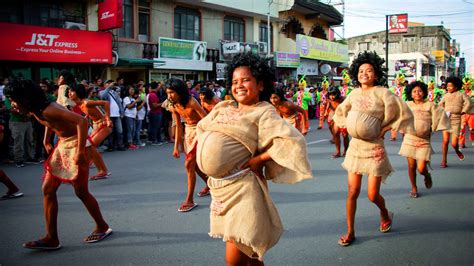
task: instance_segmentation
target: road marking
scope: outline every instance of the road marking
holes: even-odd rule
[[[319,140],[310,142],[307,143],[307,146],[314,144],[321,143],[322,142],[329,141],[329,139],[321,139],[323,140]]]

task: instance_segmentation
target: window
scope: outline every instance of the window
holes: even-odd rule
[[[242,18],[227,16],[225,16],[224,21],[224,39],[227,40],[235,41],[240,42],[244,42],[244,21]]]
[[[259,24],[259,41],[267,43],[268,41],[268,24],[263,22]],[[273,27],[271,23],[270,26],[270,39],[273,40]]]
[[[365,51],[369,50],[370,46],[368,42],[363,42],[359,43],[359,50],[361,51]]]
[[[123,0],[123,24],[121,28],[119,30],[119,36],[122,38],[134,39],[133,24],[134,17],[133,14],[133,0]]]
[[[74,2],[52,1],[48,3],[38,3],[35,1],[27,1],[24,6],[24,23],[27,24],[40,26],[51,27],[63,28],[66,21],[80,23],[85,24],[85,4],[81,2]]]
[[[150,31],[150,0],[139,0],[138,12],[138,16],[139,22],[138,20],[139,27],[138,32],[139,36],[138,37],[139,41],[147,42],[149,41]]]
[[[174,37],[178,39],[182,39],[200,41],[200,14],[197,10],[181,7],[176,7],[174,15]]]

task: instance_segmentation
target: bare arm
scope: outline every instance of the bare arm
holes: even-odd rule
[[[290,102],[286,102],[288,103],[287,105],[290,110],[292,110],[292,112],[297,112],[301,114],[303,118],[302,123],[303,121],[303,127],[302,134],[305,135],[307,134],[307,129],[306,125],[309,123],[308,119],[306,115],[306,111],[304,109],[297,105]]]
[[[182,126],[180,114],[176,112],[178,111],[173,111],[172,114],[174,120],[176,121],[175,138],[174,148],[173,155],[175,158],[179,158],[180,157],[180,153],[179,148],[181,144],[182,146]]]
[[[204,118],[207,114],[206,112],[200,104],[193,98],[191,98],[190,105],[196,112],[200,117],[200,119]]]
[[[44,135],[43,144],[48,155],[49,154],[51,153],[53,148],[50,142],[50,139],[53,133],[53,132],[50,128],[46,126]]]

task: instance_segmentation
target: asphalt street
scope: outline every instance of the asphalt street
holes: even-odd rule
[[[367,177],[363,177],[363,188],[359,198],[356,219],[356,242],[347,248],[340,247],[336,242],[346,230],[345,219],[345,202],[347,190],[347,174],[340,166],[343,159],[330,159],[335,147],[329,143],[328,129],[316,130],[316,120],[311,120],[312,129],[307,137],[309,158],[315,178],[293,185],[270,184],[271,195],[280,213],[285,229],[284,233],[278,244],[265,255],[265,264],[270,265],[474,265],[474,173],[474,147],[468,142],[465,161],[459,161],[451,148],[448,155],[448,168],[440,170],[441,133],[436,133],[433,137],[432,175],[434,184],[431,190],[425,190],[421,176],[418,181],[420,197],[416,199],[409,198],[410,186],[406,168],[406,159],[398,155],[401,139],[395,142],[385,141],[392,165],[396,170],[382,186],[381,193],[385,198],[389,210],[395,213],[392,232],[383,234],[378,231],[380,219],[377,207],[366,198]],[[98,200],[104,216],[115,232],[107,239],[96,244],[86,244],[82,241],[94,227],[93,221],[69,185],[62,185],[59,190],[59,232],[62,249],[48,252],[23,249],[21,243],[39,238],[44,234],[44,224],[41,185],[42,165],[32,165],[17,169],[14,165],[0,165],[22,190],[24,197],[0,202],[0,265],[224,265],[224,242],[208,237],[210,197],[194,198],[200,206],[188,213],[178,213],[177,209],[186,192],[186,177],[183,165],[184,157],[177,159],[172,158],[172,143],[161,146],[149,146],[133,151],[104,153],[104,158],[112,174],[107,180],[90,181],[90,190]],[[197,181],[196,193],[205,185],[202,181]],[[6,189],[2,186],[0,192],[4,193]]]

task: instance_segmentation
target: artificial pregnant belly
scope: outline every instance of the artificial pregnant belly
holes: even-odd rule
[[[251,156],[251,154],[247,148],[243,144],[223,133],[218,132],[206,131],[199,138],[197,148],[197,162],[198,166],[205,174],[216,178],[220,178],[234,173],[240,170],[241,166],[249,160]]]

